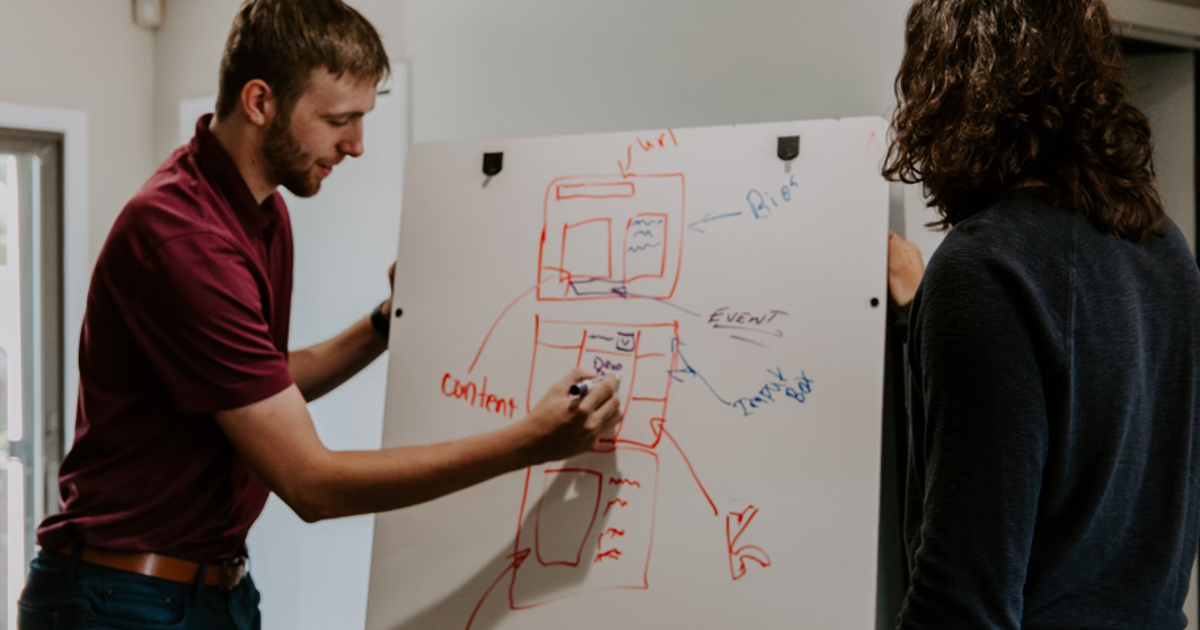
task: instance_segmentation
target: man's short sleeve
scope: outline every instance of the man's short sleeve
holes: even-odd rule
[[[263,296],[270,289],[256,281],[245,255],[220,235],[209,233],[196,233],[170,239],[141,261],[132,277],[114,282],[113,294],[129,328],[171,400],[184,414],[195,415],[242,407],[275,395],[292,384],[285,353],[276,346],[264,313]]]

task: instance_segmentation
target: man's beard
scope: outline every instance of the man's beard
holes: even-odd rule
[[[314,196],[320,190],[321,180],[310,176],[313,158],[303,150],[298,142],[290,131],[290,115],[288,116],[276,116],[268,130],[263,143],[263,155],[271,178],[297,196],[303,198]]]

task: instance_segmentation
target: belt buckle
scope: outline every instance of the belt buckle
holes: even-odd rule
[[[220,564],[220,575],[217,587],[221,590],[228,591],[237,587],[248,573],[248,558],[245,556],[239,556],[233,559],[225,561]]]

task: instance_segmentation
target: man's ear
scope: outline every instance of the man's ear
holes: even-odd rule
[[[270,86],[264,81],[260,79],[253,79],[245,84],[241,92],[241,104],[248,120],[256,126],[265,126],[273,120],[276,112],[276,102]]]

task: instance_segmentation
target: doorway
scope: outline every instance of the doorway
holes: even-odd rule
[[[45,515],[57,509],[57,468],[62,456],[62,355],[63,341],[62,308],[62,163],[63,137],[58,134],[0,128],[0,464],[0,510],[5,542],[0,552],[6,570],[0,574],[3,614],[10,628],[15,628],[16,602],[24,583],[27,564],[34,551],[36,526]]]
[[[1129,67],[1130,88],[1128,99],[1149,117],[1154,147],[1154,164],[1159,192],[1167,214],[1183,233],[1194,256],[1200,241],[1200,223],[1197,219],[1197,169],[1200,165],[1197,155],[1200,126],[1197,122],[1197,79],[1200,68],[1195,50],[1152,41],[1127,38],[1122,41],[1122,52]],[[1197,576],[1197,567],[1193,566],[1190,590],[1183,609],[1189,620],[1188,630],[1200,630],[1200,587]]]

